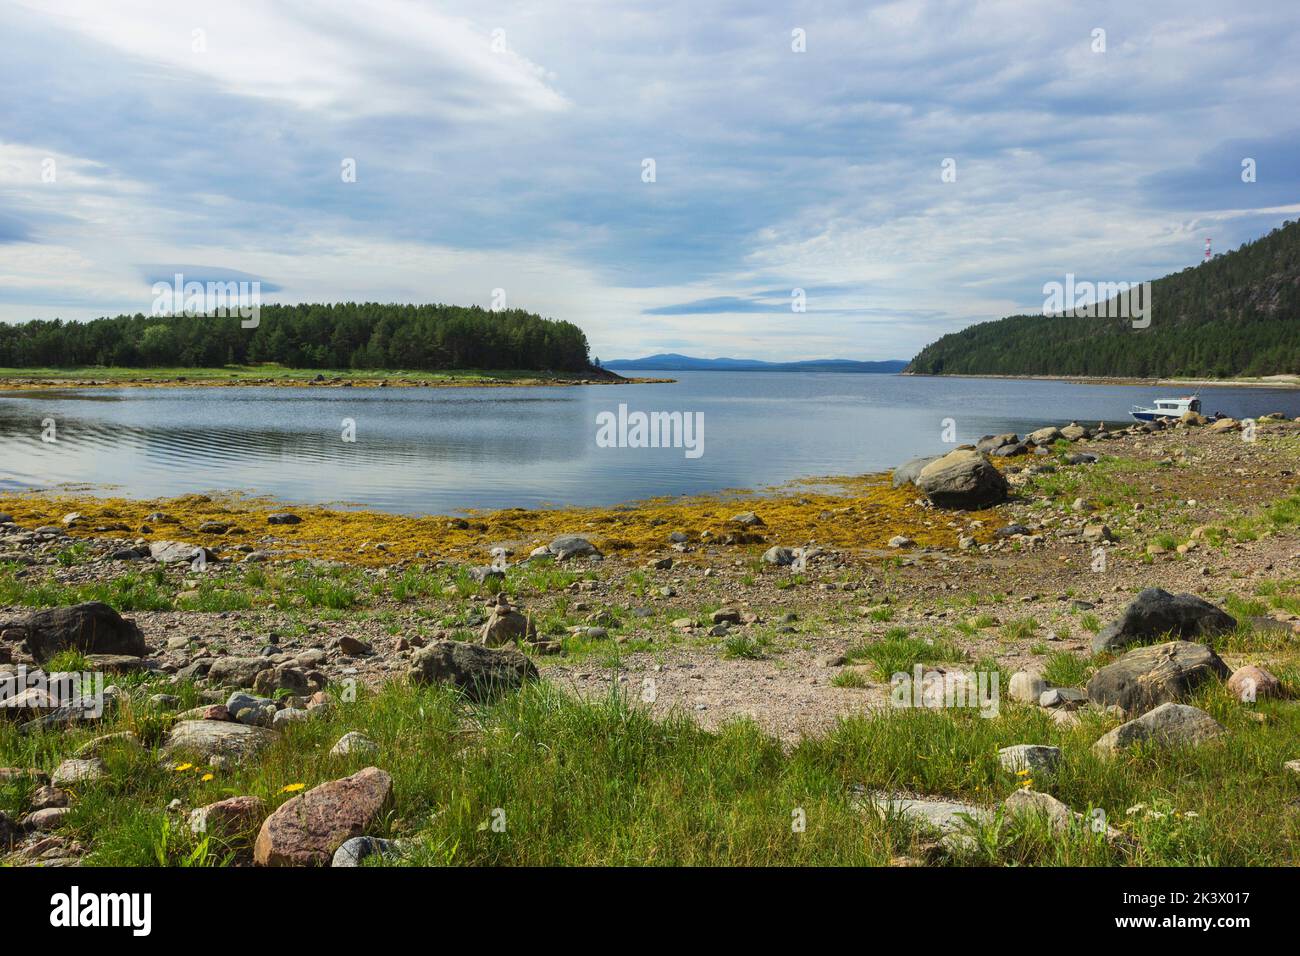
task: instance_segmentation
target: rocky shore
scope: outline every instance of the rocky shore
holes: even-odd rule
[[[704,499],[630,507],[416,519],[195,497],[153,502],[33,495],[0,496],[0,679],[57,671],[104,675],[102,716],[29,686],[7,699],[0,724],[0,849],[14,863],[98,863],[116,839],[77,813],[123,791],[122,767],[207,778],[169,801],[161,784],[149,791],[159,821],[175,817],[192,842],[224,820],[232,862],[351,865],[368,856],[420,859],[421,826],[383,828],[386,809],[411,799],[382,702],[393,694],[416,694],[422,712],[456,714],[441,731],[496,760],[480,723],[542,685],[595,708],[620,692],[633,710],[667,726],[682,718],[725,741],[740,718],[792,756],[847,733],[860,720],[898,721],[898,674],[912,675],[952,701],[992,673],[1001,693],[991,720],[924,704],[922,718],[944,717],[975,753],[990,733],[1003,742],[949,780],[906,770],[913,756],[852,770],[843,806],[866,818],[876,808],[885,862],[973,851],[959,821],[991,813],[989,798],[1062,827],[1138,782],[1140,768],[1236,748],[1256,756],[1240,780],[1219,780],[1220,789],[1266,779],[1278,796],[1263,816],[1294,833],[1286,794],[1300,794],[1294,693],[1300,690],[1300,421],[1210,422],[1192,415],[1181,421],[1112,430],[1075,423],[986,439],[883,475],[843,480],[841,494],[788,490],[736,500]],[[1144,861],[1143,825],[1112,805],[1098,845],[1105,862]],[[271,792],[264,766],[255,791],[198,801],[207,784],[254,787],[248,773],[271,755],[319,782]],[[930,833],[894,846],[900,816]]]

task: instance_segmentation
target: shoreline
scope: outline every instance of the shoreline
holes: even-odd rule
[[[1220,388],[1246,388],[1300,390],[1300,374],[1292,376],[1271,376],[1262,378],[1222,379],[1147,378],[1073,375],[1024,375],[949,373],[934,374],[902,371],[896,374],[908,377],[982,379],[1025,381],[1053,381],[1089,385],[1113,385],[1151,387]]]
[[[279,367],[241,367],[138,369],[97,367],[69,369],[40,369],[0,368],[0,393],[45,390],[95,388],[293,387],[328,388],[440,388],[551,387],[590,385],[664,384],[677,381],[669,378],[629,378],[612,373],[559,375],[507,370],[452,370],[443,372],[399,370],[349,371],[322,369],[286,369]]]

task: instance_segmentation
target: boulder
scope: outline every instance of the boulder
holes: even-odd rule
[[[193,755],[207,761],[215,757],[240,760],[251,756],[275,739],[276,733],[265,728],[239,723],[214,720],[189,720],[176,723],[165,739],[161,752],[169,757],[185,754]]]
[[[793,564],[795,560],[795,552],[791,549],[787,547],[777,546],[772,546],[762,555],[762,560],[766,563],[778,566],[788,566]]]
[[[1093,752],[1103,756],[1111,755],[1135,743],[1150,741],[1162,747],[1196,746],[1222,735],[1226,730],[1208,714],[1192,706],[1172,702],[1160,705],[1151,711],[1108,732],[1093,745]]]
[[[1237,420],[1225,417],[1216,420],[1208,426],[1208,431],[1216,433],[1241,430],[1241,425]]]
[[[301,517],[292,513],[277,513],[266,516],[268,525],[295,525],[301,523]]]
[[[1008,694],[1012,699],[1027,703],[1037,704],[1043,692],[1049,689],[1047,682],[1039,675],[1024,671],[1018,671],[1011,676],[1008,685]]]
[[[363,835],[379,818],[391,796],[392,782],[389,773],[374,767],[368,767],[349,777],[324,783],[285,802],[264,821],[254,846],[254,863],[263,866],[308,866],[329,864],[336,851],[347,841]]]
[[[310,719],[311,715],[306,709],[288,707],[277,711],[273,714],[270,726],[275,729],[282,729],[287,725],[293,723],[304,722]]]
[[[197,835],[208,834],[219,837],[227,837],[244,833],[251,833],[262,821],[266,812],[265,802],[258,796],[237,796],[194,809],[189,816],[189,825],[192,832]]]
[[[107,769],[103,761],[96,756],[86,759],[72,758],[62,761],[51,775],[51,786],[63,789],[81,784],[94,782],[103,779],[107,774]]]
[[[760,527],[765,525],[764,521],[752,511],[747,511],[735,515],[728,519],[730,523],[738,524],[747,527]]]
[[[192,544],[175,541],[164,540],[149,543],[150,558],[157,562],[165,564],[178,563],[190,563],[201,553],[206,561],[212,562],[216,560],[215,553],[205,548],[201,548]]]
[[[884,819],[903,818],[926,829],[939,831],[941,845],[948,850],[970,850],[974,845],[968,830],[971,824],[988,824],[994,815],[986,808],[977,805],[935,798],[914,798],[888,793],[870,793],[865,805]]]
[[[517,689],[526,681],[538,677],[537,669],[531,659],[516,650],[445,640],[435,642],[415,652],[407,678],[416,683],[449,683],[463,691],[471,700],[484,700],[501,691]]]
[[[1098,522],[1086,524],[1083,530],[1082,535],[1083,540],[1091,542],[1112,542],[1116,540],[1115,535],[1106,524]]]
[[[559,536],[546,546],[548,551],[558,560],[563,561],[574,557],[589,556],[598,556],[601,552],[589,541],[583,537],[575,535]]]
[[[29,801],[32,810],[37,811],[50,808],[65,807],[69,805],[69,796],[67,792],[56,787],[43,784],[32,791]]]
[[[74,648],[85,654],[101,654],[143,656],[149,652],[142,633],[133,620],[122,618],[115,609],[101,602],[88,602],[67,607],[55,608],[32,613],[23,621],[8,626],[10,630],[17,630],[26,641],[29,651],[38,663],[42,663],[61,651]]]
[[[1022,744],[1001,748],[998,752],[999,762],[1004,769],[1013,772],[1027,771],[1032,774],[1049,774],[1054,773],[1061,759],[1061,751],[1058,747],[1044,745]]]
[[[486,583],[489,580],[493,580],[504,581],[506,577],[505,571],[499,568],[488,566],[476,566],[469,568],[468,573],[471,579],[480,584]],[[549,554],[549,550],[542,548],[543,553]]]
[[[372,856],[382,857],[396,853],[396,846],[392,841],[368,836],[363,836],[350,839],[343,843],[335,853],[330,864],[333,867],[357,867],[362,865],[362,861]]]
[[[938,460],[938,456],[912,458],[894,470],[892,478],[892,487],[897,488],[910,483],[915,483],[916,478],[925,467],[931,463]]]
[[[1086,691],[1073,688],[1049,688],[1041,693],[1038,702],[1040,707],[1051,709],[1055,708],[1074,709],[1086,702],[1088,698]]]
[[[329,752],[330,756],[338,757],[343,756],[364,755],[369,756],[377,753],[379,749],[377,744],[360,732],[353,731],[345,734],[339,739]]]
[[[1029,454],[1030,448],[1024,443],[1014,443],[1016,444],[1004,445],[992,450],[989,454],[994,457],[1017,457],[1023,455]]]
[[[1003,808],[1008,817],[1019,818],[1038,816],[1046,819],[1054,833],[1063,834],[1074,828],[1078,828],[1079,832],[1093,831],[1102,833],[1108,843],[1126,842],[1122,832],[1103,824],[1097,827],[1092,819],[1074,811],[1067,805],[1049,794],[1029,789],[1021,789],[1014,792],[1003,801]]]
[[[1142,712],[1158,705],[1183,700],[1206,681],[1227,678],[1230,672],[1226,664],[1208,646],[1186,641],[1173,641],[1164,644],[1135,648],[1113,663],[1099,669],[1087,683],[1089,700],[1103,706],[1117,705],[1127,712]]]
[[[94,671],[100,671],[106,674],[118,675],[143,673],[149,671],[151,662],[142,657],[126,654],[87,654],[86,658],[88,666],[87,670]]]
[[[976,443],[975,450],[982,454],[991,454],[1000,448],[1020,444],[1018,435],[1014,433],[1005,433],[997,435],[984,436]]]
[[[250,710],[259,712],[269,708],[276,711],[276,701],[271,697],[261,697],[240,691],[234,691],[226,700],[226,713],[230,714],[230,718],[241,723],[258,723],[253,719],[242,717],[243,711]]]
[[[924,466],[914,482],[936,506],[944,508],[973,509],[986,508],[1004,501],[1007,496],[1008,484],[1004,476],[982,456],[973,450],[956,450]]]
[[[348,656],[363,656],[371,654],[374,651],[368,643],[360,639],[350,635],[343,635],[337,641],[337,646],[340,651]]]
[[[1222,610],[1192,594],[1172,594],[1159,588],[1149,588],[1142,591],[1128,606],[1120,619],[1100,631],[1093,639],[1092,648],[1094,653],[1122,648],[1134,643],[1148,641],[1170,635],[1183,639],[1213,636],[1233,630],[1238,622]]]
[[[274,667],[273,661],[265,657],[222,657],[214,660],[206,673],[207,679],[213,684],[221,686],[251,687],[260,672]]]
[[[256,673],[252,685],[254,692],[263,696],[269,696],[280,690],[284,690],[298,696],[308,696],[314,689],[304,673],[291,665],[282,665],[272,668],[267,668]]]
[[[1236,698],[1244,703],[1251,703],[1264,698],[1275,698],[1283,696],[1282,685],[1278,678],[1266,669],[1253,665],[1246,665],[1233,672],[1227,683],[1227,688]]]
[[[511,607],[505,594],[501,593],[497,597],[496,603],[492,605],[490,613],[479,634],[479,643],[488,647],[498,647],[502,645],[533,641],[536,637],[536,629],[530,618]]]
[[[1025,440],[1039,446],[1049,445],[1063,437],[1061,429],[1054,426],[1048,426],[1029,433]]]
[[[64,819],[72,810],[68,807],[48,807],[43,809],[32,811],[22,822],[27,828],[37,831],[43,831],[57,829],[63,823]]]

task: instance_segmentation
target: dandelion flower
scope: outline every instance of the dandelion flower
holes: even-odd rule
[[[279,793],[294,793],[302,790],[306,787],[304,783],[292,783],[284,786],[280,789]]]
[[[209,772],[202,775],[201,782],[208,782],[212,781],[215,777],[214,773]]]
[[[191,769],[195,766],[190,763],[183,763],[174,767],[174,772],[184,772]]]

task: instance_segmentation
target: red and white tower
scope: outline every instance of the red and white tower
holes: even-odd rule
[[[1206,237],[1205,242],[1205,247],[1203,261],[1206,262],[1210,261],[1212,257],[1211,248],[1211,237]]]

